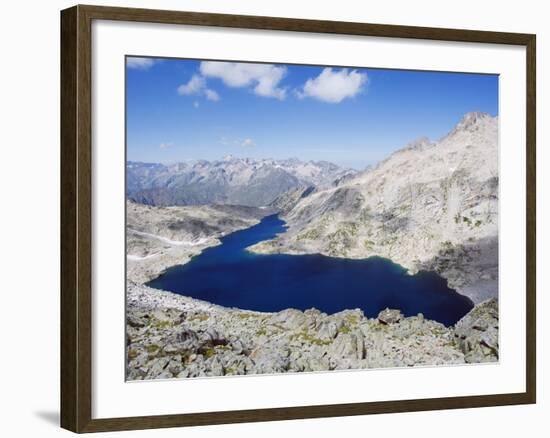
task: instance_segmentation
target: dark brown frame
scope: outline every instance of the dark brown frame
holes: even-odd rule
[[[251,16],[89,6],[78,5],[61,12],[61,427],[76,432],[90,432],[297,419],[507,405],[536,403],[536,199],[536,118],[536,35],[527,34],[342,22]],[[91,254],[92,243],[91,194],[92,160],[91,149],[91,20],[110,20],[305,32],[515,45],[525,46],[527,55],[526,120],[527,183],[526,286],[526,392],[520,393],[342,404],[152,416],[92,419],[92,333]]]

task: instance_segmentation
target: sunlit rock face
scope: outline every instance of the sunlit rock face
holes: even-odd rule
[[[498,295],[498,118],[482,113],[468,113],[448,135],[435,143],[423,138],[394,153],[376,166],[326,189],[318,189],[304,197],[294,195],[292,204],[286,203],[282,216],[289,225],[288,231],[273,240],[259,243],[250,249],[263,253],[289,253],[293,254],[318,253],[345,258],[385,257],[409,269],[412,273],[422,270],[436,271],[448,280],[450,286],[477,303]]]

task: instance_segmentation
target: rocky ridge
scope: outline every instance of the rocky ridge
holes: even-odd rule
[[[126,167],[127,173],[127,195],[129,199],[140,203],[159,206],[182,205],[228,204],[250,206],[266,206],[280,195],[290,190],[311,186],[322,187],[329,186],[333,181],[355,174],[354,170],[342,168],[326,161],[303,161],[296,159],[283,160],[240,158],[229,156],[221,160],[210,161],[202,160],[185,162],[169,165],[154,163],[128,162]]]
[[[287,253],[294,254],[319,253],[335,257],[362,258],[377,256],[388,258],[415,273],[420,270],[434,270],[449,281],[449,286],[478,303],[498,295],[498,118],[482,113],[468,113],[448,135],[436,143],[423,138],[396,152],[376,166],[343,181],[335,186],[315,191],[303,197],[293,197],[281,214],[288,226],[287,232],[270,241],[265,241],[252,246],[250,250],[261,253]]]

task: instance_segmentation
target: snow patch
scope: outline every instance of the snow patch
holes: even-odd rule
[[[127,229],[130,231],[140,236],[156,239],[174,246],[197,246],[202,245],[208,242],[209,238],[202,238],[192,241],[181,241],[173,240],[166,238],[162,236],[156,235],[150,233],[142,232],[132,229]]]

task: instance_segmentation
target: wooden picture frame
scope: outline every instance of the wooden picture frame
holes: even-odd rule
[[[61,11],[61,427],[76,432],[91,432],[298,419],[508,405],[536,403],[536,286],[535,281],[536,249],[535,245],[536,197],[535,141],[536,137],[536,80],[535,75],[536,35],[526,34],[310,20],[283,18],[88,6],[79,6]],[[92,158],[91,154],[92,110],[91,71],[92,67],[91,28],[93,20],[107,20],[301,32],[480,43],[524,46],[526,50],[526,138],[527,174],[526,211],[527,230],[526,241],[526,391],[521,393],[373,402],[169,415],[93,419],[92,414],[92,214]]]

